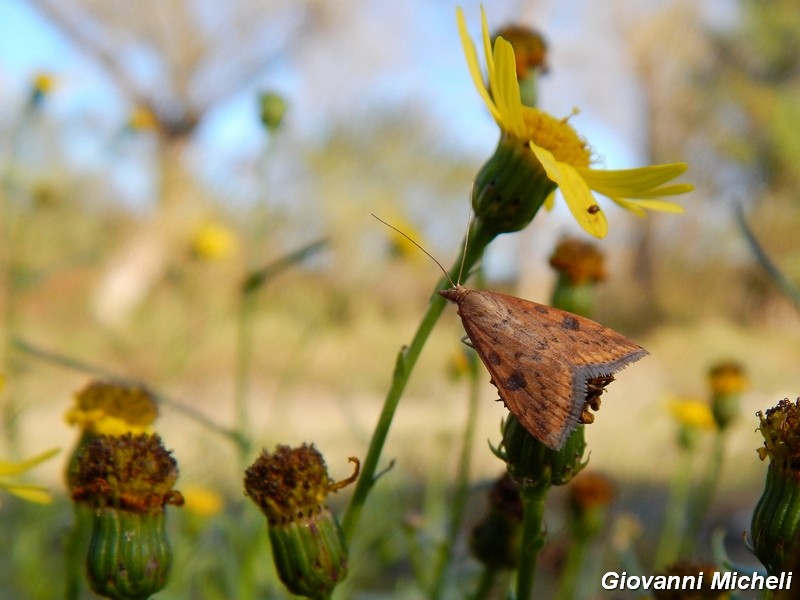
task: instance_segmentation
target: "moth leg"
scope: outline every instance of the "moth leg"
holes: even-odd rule
[[[590,424],[594,422],[595,416],[590,410],[595,411],[599,411],[601,403],[601,396],[604,392],[606,388],[614,379],[613,375],[588,378],[586,385],[587,392],[580,422],[584,424]]]
[[[470,348],[475,349],[475,348],[472,342],[469,337],[466,335],[461,338],[462,343]]]

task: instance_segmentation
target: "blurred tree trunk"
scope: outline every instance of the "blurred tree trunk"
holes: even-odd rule
[[[211,7],[188,0],[165,0],[143,3],[112,0],[28,0],[78,48],[100,65],[130,106],[130,112],[145,116],[158,139],[158,210],[112,254],[93,300],[98,320],[110,326],[120,326],[163,275],[176,253],[185,252],[193,221],[203,209],[207,196],[187,164],[186,155],[198,125],[212,108],[219,105],[281,54],[308,16],[309,2],[282,1],[265,4],[245,1],[231,1]]]

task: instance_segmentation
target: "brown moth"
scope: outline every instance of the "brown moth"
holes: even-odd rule
[[[506,407],[532,436],[552,449],[560,449],[579,423],[593,423],[594,417],[590,410],[599,410],[601,395],[619,370],[648,354],[646,350],[622,335],[587,318],[559,309],[497,292],[471,290],[453,282],[446,270],[431,254],[406,234],[373,214],[374,218],[406,238],[435,262],[453,286],[449,289],[437,291],[439,295],[456,304],[464,327],[472,346],[491,375],[491,379]]]
[[[504,404],[530,434],[550,448],[560,449],[580,422],[589,423],[595,419],[588,409],[597,410],[605,387],[619,370],[646,355],[647,351],[622,335],[591,320],[559,309],[496,292],[472,290],[459,285],[437,293],[458,306],[458,313],[473,347],[488,370]]]

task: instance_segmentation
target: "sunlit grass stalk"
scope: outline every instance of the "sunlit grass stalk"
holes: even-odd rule
[[[549,484],[544,483],[534,486],[521,486],[520,493],[523,506],[522,540],[520,550],[520,559],[517,572],[516,593],[516,600],[527,600],[533,597],[533,591],[537,559],[545,543],[545,534],[543,524],[546,494],[550,488]]]
[[[73,524],[71,529],[67,534],[64,547],[66,572],[65,600],[77,600],[81,597],[85,584],[85,571],[86,553],[91,533],[91,510],[84,506],[75,504],[73,508]]]
[[[410,344],[398,353],[391,385],[387,393],[379,419],[373,434],[367,454],[362,464],[361,474],[342,522],[342,529],[346,540],[350,542],[355,532],[363,507],[375,481],[375,477],[382,450],[390,429],[398,405],[419,356],[433,328],[446,305],[446,300],[434,292],[449,286],[451,282],[446,278],[440,278],[435,289],[426,312]],[[468,273],[478,260],[493,236],[481,227],[481,221],[476,219],[469,235],[463,262],[459,258],[449,272],[449,278],[456,282],[462,272]]]
[[[248,388],[251,370],[254,339],[254,328],[253,317],[257,308],[258,294],[276,275],[321,250],[327,245],[327,240],[323,239],[311,243],[259,269],[251,271],[247,276],[241,286],[237,322],[234,391],[235,430],[243,443],[238,446],[242,464],[248,461],[251,448],[248,432],[250,420],[248,408]]]
[[[469,392],[468,412],[462,439],[462,445],[449,524],[446,538],[439,544],[430,598],[437,599],[441,597],[448,566],[450,562],[454,545],[464,519],[465,510],[469,492],[471,455],[475,434],[479,403],[479,375],[478,362],[473,356],[468,362]]]
[[[559,586],[556,598],[559,600],[573,600],[576,596],[576,590],[583,579],[582,575],[584,560],[588,546],[589,539],[584,537],[579,536],[571,539],[563,569],[560,577]]]
[[[688,507],[688,512],[686,534],[682,544],[680,553],[682,557],[690,558],[693,552],[701,526],[708,513],[709,508],[719,484],[724,462],[726,430],[717,429],[714,438],[713,446],[706,473]]]
[[[85,373],[124,384],[133,385],[143,385],[139,381],[121,376],[111,371],[58,353],[45,350],[19,339],[14,339],[13,344],[14,349],[55,365]],[[151,393],[156,397],[159,405],[167,406],[211,431],[222,436],[240,449],[250,443],[239,435],[238,431],[220,425],[194,408],[175,400],[170,397],[151,389]]]
[[[481,574],[475,593],[469,597],[472,600],[484,600],[490,598],[490,595],[495,586],[496,581],[499,574],[499,570],[486,566]]]
[[[21,200],[16,206],[13,197],[19,195],[18,183],[13,175],[21,146],[25,129],[32,123],[38,107],[32,103],[27,103],[9,137],[10,142],[8,161],[0,175],[0,208],[1,220],[0,232],[2,236],[0,243],[5,250],[2,265],[2,288],[5,292],[3,319],[3,363],[0,372],[6,381],[4,392],[5,398],[2,409],[4,434],[10,455],[14,456],[18,454],[19,444],[17,425],[20,408],[17,401],[18,390],[15,376],[18,370],[13,351],[13,340],[19,333],[19,278],[22,265],[18,262],[18,252],[27,236],[25,230],[29,220],[22,213]]]
[[[257,295],[243,290],[240,300],[237,317],[236,346],[236,355],[234,361],[234,392],[235,430],[245,439],[249,439],[248,433],[248,388],[251,370],[253,343],[253,316],[257,302]],[[240,462],[245,464],[250,455],[250,443],[238,446]]]
[[[677,559],[679,555],[683,538],[686,533],[687,515],[687,510],[690,494],[692,474],[693,450],[682,447],[680,461],[676,469],[670,486],[670,490],[654,561],[654,569],[661,569]]]

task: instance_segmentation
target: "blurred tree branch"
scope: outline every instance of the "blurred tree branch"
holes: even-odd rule
[[[29,4],[36,9],[79,49],[98,62],[121,92],[136,105],[149,108],[157,118],[162,134],[178,136],[189,133],[210,108],[222,102],[284,53],[302,29],[307,28],[312,19],[311,2],[272,2],[268,5],[240,0],[220,4],[200,3],[189,0],[163,0],[153,3],[137,3],[103,0],[29,0]]]

